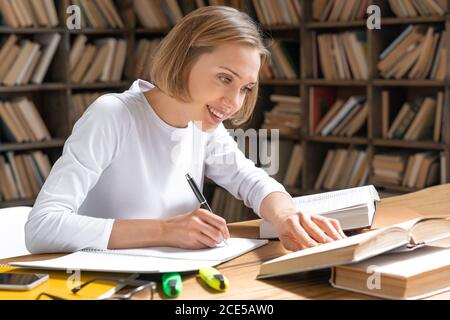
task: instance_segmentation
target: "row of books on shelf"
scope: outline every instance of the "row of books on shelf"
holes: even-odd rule
[[[300,64],[299,43],[291,40],[285,40],[273,39],[271,46],[269,48],[272,56],[270,62],[262,66],[260,74],[262,80],[273,79],[298,79],[299,77]]]
[[[293,96],[277,94],[270,95],[270,100],[273,104],[273,108],[271,110],[264,113],[264,122],[260,128],[269,130],[273,129],[278,129],[281,136],[299,136],[300,130],[302,125],[301,106],[301,98],[297,96]]]
[[[421,152],[412,155],[399,153],[391,154],[376,154],[373,158],[373,170],[372,183],[379,185],[389,185],[402,186],[410,188],[416,188],[420,189],[432,185],[439,183],[445,183],[446,169],[444,153],[428,152]]]
[[[127,41],[123,39],[107,38],[98,39],[90,42],[85,35],[78,35],[75,39],[70,54],[70,73],[71,81],[75,83],[91,83],[99,81],[102,82],[121,81],[124,70],[127,50]]]
[[[322,101],[320,100],[326,98],[326,88],[310,88],[310,120],[311,132],[317,135],[328,136],[328,135],[339,136],[344,136],[351,137],[362,130],[363,127],[367,124],[368,114],[369,112],[366,97],[362,96],[352,96],[348,98],[338,98],[334,100],[334,97],[330,96],[331,98],[328,102],[331,107],[322,114]],[[320,97],[320,93],[325,93],[325,96]]]
[[[393,13],[398,17],[405,17],[428,16],[441,16],[445,15],[448,10],[448,5],[447,0],[388,0],[389,5]]]
[[[253,0],[254,9],[255,9],[258,20],[261,24],[269,26],[272,25],[298,25],[302,19],[302,10],[300,1],[298,0],[273,1],[269,0]]]
[[[4,25],[15,28],[40,27],[55,27],[59,24],[59,20],[54,0],[0,0],[0,10]]]
[[[368,66],[366,33],[363,31],[358,31],[354,32],[346,32],[335,34],[321,34],[317,36],[317,47],[319,60],[322,73],[324,78],[328,80],[332,80],[341,79],[346,80],[350,79],[363,80],[367,80],[369,75]],[[315,63],[314,69],[317,76],[317,66]]]
[[[0,102],[0,125],[1,141],[18,142],[34,142],[52,139],[51,135],[35,105],[32,101],[26,98],[17,98],[11,101],[4,101]]]
[[[312,6],[312,15],[314,20],[323,21],[349,21],[364,19],[368,7],[371,3],[369,0],[314,0]],[[448,4],[446,0],[388,0],[386,3],[394,15],[401,18],[423,16],[444,16],[448,10]],[[383,16],[387,15],[384,11]]]
[[[367,182],[369,177],[370,169],[367,151],[349,148],[350,149],[330,149],[327,153],[318,176],[315,182],[314,187],[315,190],[332,190],[356,187],[365,185]]]
[[[202,0],[188,1],[178,0],[159,1],[133,0],[134,10],[139,22],[144,28],[155,29],[167,28],[172,26],[184,16],[195,9],[209,5],[223,5],[233,7],[248,13],[264,25],[298,25],[302,19],[300,0],[269,1],[271,0]]]
[[[405,77],[411,79],[427,79],[444,80],[446,76],[447,62],[447,51],[446,44],[447,40],[446,31],[438,31],[431,27],[409,25],[392,43],[381,52],[377,66],[382,77],[400,79]]]
[[[2,182],[0,185],[0,200],[9,201],[23,199],[32,199],[36,197],[49,174],[51,169],[51,164],[47,155],[38,150],[34,152],[19,154],[15,154],[11,152],[6,153],[6,156],[0,154],[0,181]]]
[[[312,6],[312,16],[314,20],[321,21],[349,21],[362,19],[365,17],[369,2],[368,0],[314,0]]]
[[[94,28],[124,28],[124,24],[122,19],[117,9],[113,0],[98,0],[94,1],[86,0],[71,0],[71,5],[77,5],[81,10],[81,17],[80,21],[81,23],[80,27],[83,28],[87,27]]]
[[[211,203],[211,208],[213,212],[225,218],[227,222],[234,222],[252,219],[256,218],[256,216],[252,215],[252,211],[244,205],[243,201],[237,199],[231,194],[227,191],[219,187],[215,187]]]
[[[6,38],[0,49],[0,81],[4,86],[24,85],[29,83],[40,84],[42,83],[47,73],[54,56],[56,52],[61,39],[61,35],[56,33],[54,34],[42,34],[33,36],[33,40],[25,39],[21,39],[13,34]]]
[[[154,39],[150,40],[146,39],[142,39],[138,41],[136,49],[136,53],[135,74],[137,78],[146,79],[148,78],[149,65],[151,64],[152,58],[155,51],[162,39]]]
[[[392,186],[414,188],[419,189],[440,183],[445,183],[446,179],[446,162],[444,153],[432,152],[421,152],[412,154],[399,152],[374,155],[370,165],[367,150],[360,150],[350,147],[346,149],[342,148],[328,150],[314,185],[314,190],[332,190],[355,187],[364,185],[368,182],[383,187]],[[369,177],[371,166],[373,170],[373,174]]]
[[[444,92],[438,92],[436,98],[430,96],[426,97],[419,96],[413,101],[408,101],[404,103],[393,120],[392,124],[389,123],[390,107],[390,97],[391,93],[388,91],[382,91],[382,137],[388,139],[400,139],[412,141],[424,140],[428,140],[440,143],[444,118]]]

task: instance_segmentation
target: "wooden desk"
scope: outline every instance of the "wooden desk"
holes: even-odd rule
[[[349,292],[332,288],[328,282],[330,275],[330,270],[315,271],[294,276],[262,280],[255,280],[261,263],[287,253],[278,241],[270,241],[270,243],[254,251],[223,264],[218,267],[230,280],[230,288],[224,293],[214,292],[205,286],[194,274],[185,276],[183,280],[184,290],[179,299],[311,299],[374,299],[374,297]],[[450,215],[450,184],[430,188],[410,194],[383,199],[378,208],[407,207],[422,215]],[[237,237],[257,238],[259,231],[259,219],[245,222],[229,224],[229,228],[232,236]],[[31,256],[0,261],[0,263],[6,263],[13,260],[15,261],[36,260],[55,257],[58,255],[36,255]],[[431,299],[450,299],[450,291],[430,298]],[[165,299],[159,287],[156,299]],[[450,243],[446,242],[443,244],[450,247]]]

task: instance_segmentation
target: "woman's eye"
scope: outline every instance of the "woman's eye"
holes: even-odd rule
[[[231,82],[232,81],[228,78],[223,76],[219,76],[219,79],[223,82],[227,83],[227,84]]]
[[[247,93],[250,93],[253,89],[248,87],[244,87],[246,88],[243,88],[243,91]]]

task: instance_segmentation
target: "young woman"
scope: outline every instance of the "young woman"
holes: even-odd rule
[[[194,249],[215,246],[229,236],[225,220],[211,212],[199,208],[199,204],[185,177],[188,172],[201,186],[206,175],[274,225],[284,246],[291,250],[298,250],[345,237],[337,221],[295,211],[292,199],[282,186],[243,156],[222,123],[226,118],[243,123],[252,114],[258,93],[258,72],[269,56],[256,24],[245,14],[231,8],[218,6],[201,8],[184,17],[163,40],[154,57],[150,72],[151,82],[136,80],[130,89],[120,94],[106,94],[95,101],[75,125],[72,133],[65,144],[62,156],[55,164],[38,197],[25,227],[27,248],[34,253],[75,251],[86,248],[104,249],[161,246],[171,246]]]

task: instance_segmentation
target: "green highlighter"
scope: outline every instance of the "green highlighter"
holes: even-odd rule
[[[178,297],[180,294],[182,290],[182,281],[181,276],[180,274],[176,272],[171,272],[173,273],[167,273],[163,274],[162,279],[162,284],[163,290],[167,297],[172,298]]]

